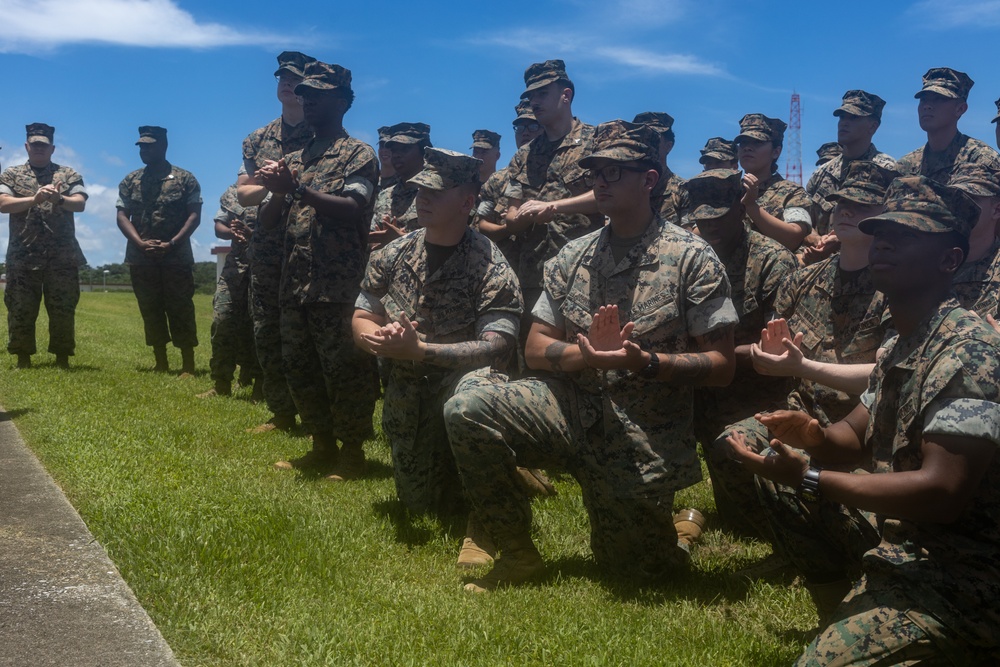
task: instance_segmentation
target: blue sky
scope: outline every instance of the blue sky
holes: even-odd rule
[[[125,242],[114,223],[117,186],[126,173],[141,166],[135,141],[139,124],[162,125],[170,130],[168,160],[195,173],[204,191],[203,223],[194,236],[196,260],[208,260],[215,241],[211,223],[221,192],[236,179],[242,138],[280,113],[272,74],[277,53],[291,48],[352,69],[357,101],[344,122],[351,134],[373,144],[378,126],[404,121],[428,122],[436,146],[467,151],[475,128],[495,129],[503,135],[501,162],[513,155],[512,108],[523,88],[523,70],[533,62],[562,57],[578,91],[573,111],[585,122],[596,123],[649,110],[666,111],[675,117],[676,145],[669,165],[684,178],[699,171],[698,150],[710,136],[735,136],[741,116],[755,111],[788,120],[791,91],[801,94],[803,170],[808,178],[818,145],[836,138],[836,120],[831,114],[844,91],[857,87],[878,94],[888,101],[875,143],[896,158],[924,143],[913,97],[927,68],[944,65],[967,72],[976,81],[960,129],[993,145],[994,100],[1000,95],[1000,75],[991,52],[1000,23],[1000,0],[925,0],[917,2],[730,2],[719,0],[553,0],[549,2],[447,3],[221,0],[0,0],[0,50],[6,86],[0,113],[0,160],[4,167],[24,162],[24,124],[37,121],[56,126],[56,161],[81,171],[91,196],[85,213],[77,216],[78,235],[91,266],[123,261]],[[7,249],[7,216],[0,216],[0,251]]]

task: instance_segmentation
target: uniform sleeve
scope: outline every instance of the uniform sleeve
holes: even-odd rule
[[[355,304],[355,308],[369,312],[376,315],[386,315],[386,311],[379,299],[372,294],[364,290],[361,290]]]
[[[996,348],[983,341],[968,337],[935,360],[921,387],[921,405],[923,409],[923,434],[952,435],[984,439],[1000,445],[1000,407],[997,387],[1000,382],[1000,356]]]
[[[60,170],[58,176],[62,181],[66,189],[65,188],[64,195],[74,195],[81,194],[86,198],[89,196],[85,188],[82,176],[74,170],[66,168]]]
[[[517,325],[524,310],[523,297],[516,277],[512,269],[498,249],[489,241],[490,254],[488,260],[490,264],[486,272],[486,279],[478,292],[476,311],[476,329],[478,334],[488,330],[487,326],[505,326],[505,329],[493,329],[517,336]],[[509,326],[509,321],[516,322],[512,332]]]
[[[371,253],[361,284],[361,290],[368,293],[374,300],[379,301],[388,292],[387,260],[387,251],[391,252],[390,246],[385,246]]]
[[[777,248],[767,258],[764,265],[761,287],[761,306],[768,316],[776,311],[776,302],[779,289],[787,277],[798,269],[798,261],[794,255],[783,247],[779,249]]]
[[[0,195],[17,196],[13,188],[13,177],[11,173],[11,169],[7,169],[0,173]]]
[[[738,323],[738,315],[730,298],[731,289],[723,264],[707,244],[703,247],[693,247],[689,252],[685,283],[682,288],[687,305],[686,312],[687,329],[691,336],[700,336],[713,330]]]
[[[370,203],[375,193],[375,185],[378,180],[378,172],[377,159],[373,149],[364,144],[352,157],[345,166],[343,193],[356,195],[366,204]]]
[[[523,179],[526,163],[527,151],[530,144],[517,151],[512,159],[508,168],[508,175],[506,185],[503,191],[503,195],[509,199],[524,200],[523,188],[524,184],[521,179]]]
[[[555,302],[547,291],[543,291],[532,308],[531,313],[533,317],[553,327],[565,331],[565,319],[560,310],[561,302]]]
[[[119,186],[119,194],[116,203],[116,208],[130,211],[134,209],[134,203],[130,196],[131,182],[132,178],[131,175],[122,180]]]
[[[187,193],[186,204],[190,206],[199,205],[203,203],[200,184],[192,174],[188,173],[187,177],[186,188]]]

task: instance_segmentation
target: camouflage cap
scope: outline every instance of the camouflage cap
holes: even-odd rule
[[[391,135],[389,126],[382,126],[377,129],[378,135],[378,140],[380,144],[387,142]]]
[[[304,77],[304,70],[306,65],[311,62],[315,62],[316,59],[296,51],[285,51],[277,56],[278,67],[273,76],[279,76],[283,72],[287,72],[300,77]]]
[[[842,154],[842,147],[836,142],[828,142],[821,145],[816,152],[819,158],[816,163],[816,166],[820,166],[825,163]]]
[[[489,130],[481,129],[473,132],[473,141],[472,148],[483,148],[487,149],[494,148],[499,148],[501,135]]]
[[[593,142],[593,152],[578,161],[582,168],[590,168],[596,159],[608,159],[619,162],[638,161],[653,163],[659,163],[659,134],[649,125],[630,123],[620,119],[603,123],[596,127]]]
[[[690,210],[689,217],[692,221],[714,219],[727,214],[739,203],[743,192],[741,171],[726,169],[715,169],[702,172],[687,180],[685,184],[690,200]]]
[[[948,98],[966,99],[975,82],[967,74],[948,68],[930,68],[923,76],[923,82],[922,89],[915,94],[914,98],[920,98],[924,93],[932,92]]]
[[[735,140],[738,144],[743,137],[759,141],[769,141],[773,143],[781,143],[787,124],[779,119],[771,118],[759,113],[745,115],[740,121],[740,133]]]
[[[386,143],[410,144],[414,144],[424,141],[430,142],[430,126],[424,123],[420,123],[403,122],[388,127]]]
[[[840,188],[826,197],[826,201],[835,201],[843,199],[865,205],[880,205],[884,202],[887,189],[894,179],[899,176],[898,172],[880,166],[872,161],[858,161],[850,162],[843,182]]]
[[[556,60],[548,60],[542,63],[534,63],[525,70],[524,77],[526,88],[520,97],[524,98],[532,91],[543,87],[558,80],[569,80],[566,72],[564,60],[554,59]]]
[[[530,106],[525,99],[523,100],[515,106],[516,117],[515,122],[519,120],[528,120],[535,121],[536,119]]]
[[[700,150],[701,156],[698,161],[704,165],[708,159],[713,159],[725,161],[733,161],[737,159],[737,150],[734,142],[720,137],[713,137],[707,141],[705,147]]]
[[[955,168],[950,177],[948,185],[962,190],[971,196],[978,197],[993,197],[1000,196],[1000,172],[989,168],[984,164],[967,161],[956,163]]]
[[[642,124],[650,126],[659,133],[664,133],[671,130],[674,122],[673,117],[664,112],[641,112],[635,116],[632,122],[638,124]]]
[[[147,143],[155,143],[167,140],[167,131],[165,128],[157,126],[141,126],[138,128],[139,134],[139,138],[135,145]]]
[[[1000,99],[998,99],[993,103],[996,105],[997,109],[997,115],[993,118],[991,122],[994,123],[1000,121]]]
[[[482,160],[450,150],[430,147],[426,147],[424,151],[424,165],[422,170],[407,182],[436,191],[447,190],[465,184],[480,184],[479,171]]]
[[[834,116],[840,116],[845,114],[864,117],[873,116],[880,121],[882,112],[886,103],[883,99],[876,95],[862,90],[849,90],[843,96],[841,106],[832,112]]]
[[[930,233],[944,233],[954,231],[968,238],[980,215],[980,207],[962,190],[941,184],[924,176],[908,176],[895,179],[890,186],[886,195],[884,213],[861,221],[857,227],[864,233],[873,234],[878,223],[890,222],[902,225],[918,231]]]
[[[54,144],[54,135],[55,127],[42,123],[32,123],[25,126],[26,128],[27,143],[35,143],[37,142],[49,144]]]
[[[352,76],[351,71],[339,65],[326,63],[315,60],[306,64],[303,72],[304,76],[303,80],[295,86],[294,93],[299,96],[308,89],[324,91],[331,91],[340,89],[351,90]]]

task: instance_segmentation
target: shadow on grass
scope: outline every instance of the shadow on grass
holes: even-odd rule
[[[0,410],[0,422],[11,421],[16,418],[32,412],[30,408],[20,408],[8,411]]]
[[[464,535],[466,516],[462,514],[456,514],[443,517],[437,517],[430,513],[418,514],[411,512],[396,498],[392,498],[373,502],[372,507],[375,513],[384,517],[393,525],[395,541],[408,546],[419,546],[424,545],[432,541],[442,534],[455,535]]]

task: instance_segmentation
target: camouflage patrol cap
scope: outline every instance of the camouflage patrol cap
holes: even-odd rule
[[[819,158],[816,163],[816,166],[820,166],[842,154],[842,147],[836,142],[828,142],[821,145],[816,152]]]
[[[994,123],[1000,121],[1000,99],[998,99],[993,103],[996,105],[997,109],[997,115],[993,118],[991,122]]]
[[[423,141],[430,142],[430,126],[424,123],[420,123],[403,122],[388,127],[386,143],[411,144],[415,144]]]
[[[279,76],[283,72],[288,72],[301,78],[305,76],[304,71],[305,67],[308,63],[315,62],[316,59],[296,51],[285,51],[277,56],[278,67],[273,76]]]
[[[864,205],[880,205],[884,202],[887,189],[894,179],[899,176],[898,172],[880,166],[872,161],[859,161],[850,162],[842,184],[839,189],[826,197],[827,201],[847,200]]]
[[[659,134],[649,125],[630,123],[620,119],[603,123],[596,127],[593,140],[593,152],[578,161],[582,168],[590,168],[597,159],[608,159],[619,162],[638,161],[654,164],[659,163]]]
[[[378,137],[378,142],[381,144],[387,142],[389,137],[391,136],[389,132],[390,128],[389,126],[382,126],[377,129]]]
[[[1000,172],[989,168],[983,164],[971,162],[961,162],[955,164],[955,169],[949,179],[949,186],[957,188],[974,197],[993,197],[1000,196]]]
[[[648,125],[658,132],[663,133],[671,131],[674,121],[673,117],[664,112],[641,112],[635,116],[632,123]]]
[[[139,138],[135,145],[147,143],[155,143],[167,140],[167,131],[165,128],[157,126],[141,126],[138,128],[139,134]]]
[[[44,123],[31,123],[26,126],[27,143],[39,143],[54,144],[54,134],[55,128]]]
[[[923,76],[923,88],[913,96],[919,99],[924,93],[932,92],[948,98],[966,99],[975,82],[967,74],[948,68],[930,68]]]
[[[745,115],[740,121],[740,133],[735,140],[738,144],[742,137],[764,142],[781,143],[787,124],[779,119],[771,118],[759,113]]]
[[[743,189],[741,171],[726,169],[715,169],[702,172],[687,180],[684,186],[689,194],[691,211],[688,217],[693,221],[715,219],[723,216],[730,212],[734,206],[739,204]]]
[[[501,135],[495,132],[489,130],[481,129],[473,132],[473,141],[472,148],[482,148],[486,149],[495,148],[499,148]]]
[[[440,191],[447,190],[465,184],[480,184],[479,171],[482,160],[453,151],[439,148],[427,147],[424,151],[424,168],[407,182],[433,190]]]
[[[700,150],[701,156],[698,161],[704,165],[708,159],[712,159],[726,161],[733,161],[737,159],[737,150],[734,142],[725,139],[721,137],[713,137],[707,141],[705,147]]]
[[[563,60],[556,59],[554,60],[548,60],[542,63],[534,63],[525,70],[524,77],[526,88],[520,97],[525,98],[532,91],[543,87],[558,80],[565,80],[569,81]]]
[[[968,238],[980,215],[980,207],[962,190],[941,184],[924,176],[909,176],[895,179],[890,186],[886,195],[885,208],[883,213],[860,222],[858,227],[863,233],[873,234],[879,222],[890,222],[902,225],[918,231],[930,233],[945,233],[954,231]]]
[[[295,86],[294,93],[299,96],[308,89],[323,91],[344,90],[351,91],[352,76],[351,71],[339,65],[326,63],[316,60],[307,63],[303,71],[303,80]]]
[[[519,120],[526,120],[535,121],[536,119],[530,106],[525,99],[523,100],[515,106],[516,117],[515,122]]]
[[[845,114],[864,117],[873,116],[880,121],[882,112],[886,103],[883,99],[876,95],[862,90],[849,90],[843,96],[841,106],[832,112],[834,116],[840,116]]]

